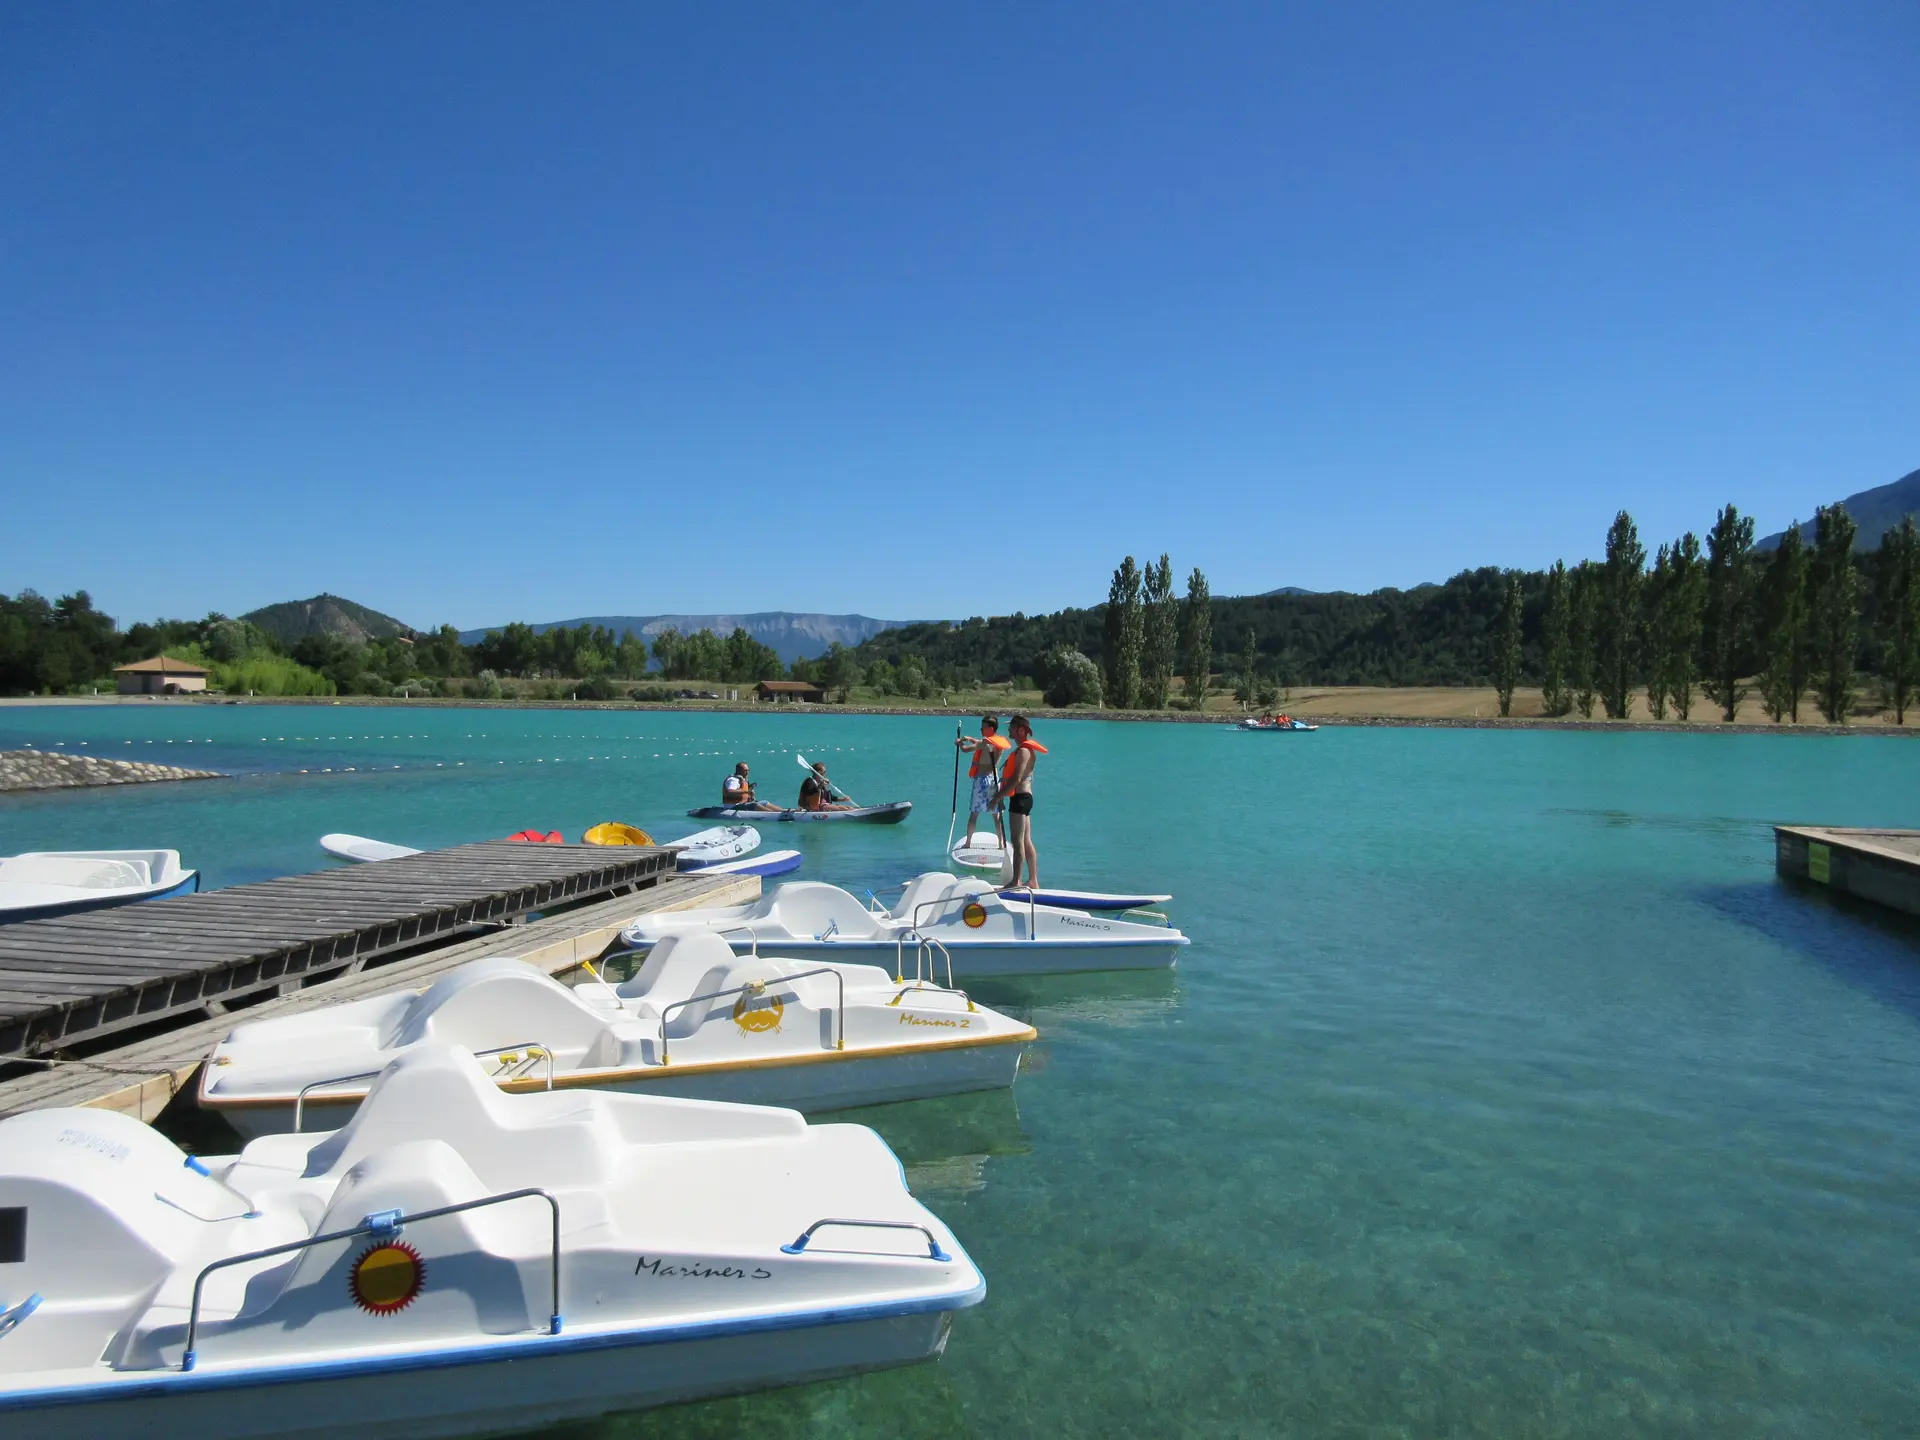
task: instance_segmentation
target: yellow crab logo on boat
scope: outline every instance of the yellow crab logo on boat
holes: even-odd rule
[[[780,1030],[784,1008],[783,1002],[777,997],[741,996],[732,1010],[732,1019],[744,1034],[765,1033]]]
[[[987,917],[987,913],[984,907],[977,901],[967,903],[962,912],[963,922],[970,928],[979,928],[985,924]]]
[[[419,1254],[409,1245],[397,1242],[385,1242],[371,1247],[354,1263],[350,1275],[350,1291],[355,1302],[367,1312],[378,1315],[394,1314],[407,1307],[423,1289],[426,1268]]]

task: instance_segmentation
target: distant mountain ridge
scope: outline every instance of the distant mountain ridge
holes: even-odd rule
[[[1862,552],[1877,549],[1886,530],[1896,527],[1908,515],[1920,516],[1920,470],[1914,470],[1899,480],[1845,497],[1842,503],[1857,526],[1855,549]],[[1769,551],[1779,546],[1785,531],[1765,537],[1757,543],[1756,549]],[[1804,542],[1811,544],[1815,538],[1815,522],[1807,519],[1798,526]]]
[[[619,636],[629,630],[647,641],[670,627],[684,634],[707,630],[724,637],[738,627],[776,652],[784,663],[818,657],[834,643],[852,647],[886,630],[898,628],[913,622],[878,619],[862,615],[835,615],[795,612],[761,612],[745,614],[598,616],[532,624],[532,631],[600,626]],[[461,643],[471,645],[502,626],[492,626],[460,632]]]
[[[353,645],[397,635],[412,636],[418,632],[397,619],[338,596],[324,593],[306,600],[282,602],[257,609],[238,618],[272,634],[283,646],[291,647],[311,635],[331,635]]]

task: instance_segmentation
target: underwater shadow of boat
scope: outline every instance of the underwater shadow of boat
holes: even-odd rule
[[[1001,1089],[837,1111],[821,1121],[859,1123],[875,1129],[900,1159],[914,1194],[970,1194],[986,1187],[988,1161],[996,1158],[1029,1154],[1034,1146],[1021,1126],[1014,1089]]]
[[[974,1000],[1038,1027],[1045,1041],[1049,1027],[1089,1023],[1125,1027],[1166,1019],[1178,1010],[1182,1002],[1175,968],[1094,972],[974,979],[963,987]]]
[[[599,1422],[540,1430],[522,1440],[768,1440],[829,1435],[885,1435],[891,1440],[941,1440],[980,1433],[978,1425],[969,1418],[958,1372],[949,1359],[935,1359],[886,1371],[607,1417]],[[961,1348],[980,1326],[961,1316],[949,1344]]]
[[[1707,907],[1747,929],[1789,948],[1856,988],[1920,1023],[1920,920],[1803,880],[1777,879],[1696,888],[1693,896]]]

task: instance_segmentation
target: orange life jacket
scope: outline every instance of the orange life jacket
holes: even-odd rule
[[[997,735],[983,737],[974,750],[969,770],[969,778],[976,778],[993,773],[994,767],[994,751],[1011,748],[1012,742],[1005,737]]]
[[[1009,752],[1001,772],[1001,787],[1004,792],[1010,792],[1017,780],[1018,754],[1019,750],[1025,750],[1038,754],[1048,753],[1046,747],[1030,738],[1026,740],[1010,743]]]

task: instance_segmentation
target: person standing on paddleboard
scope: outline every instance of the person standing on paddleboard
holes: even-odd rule
[[[990,815],[997,836],[1004,848],[1007,838],[1001,812],[997,767],[999,752],[1010,748],[1010,742],[998,733],[999,723],[996,715],[982,717],[980,737],[957,737],[956,744],[962,752],[973,754],[968,773],[971,782],[969,819],[964,844],[969,845],[973,842],[979,815],[984,812]]]
[[[1010,849],[1013,869],[1010,888],[1038,889],[1037,856],[1032,836],[1033,778],[1037,755],[1047,753],[1046,748],[1033,740],[1030,722],[1024,715],[1015,714],[1010,721],[1012,744],[1001,771],[1000,792],[1007,802]],[[1021,877],[1023,864],[1027,878],[1023,887]]]

